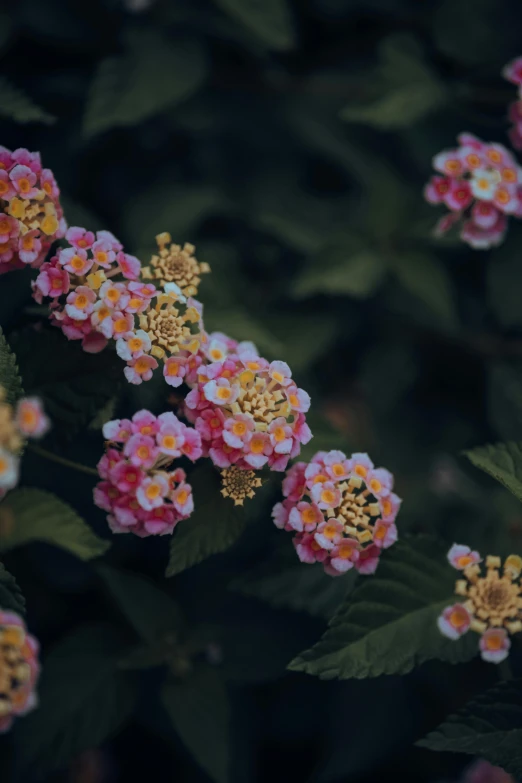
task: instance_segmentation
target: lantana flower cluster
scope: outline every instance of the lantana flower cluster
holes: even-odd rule
[[[196,297],[202,274],[210,273],[210,267],[207,263],[198,261],[194,255],[195,246],[186,242],[183,247],[171,242],[171,236],[167,231],[155,236],[158,247],[158,253],[152,256],[149,266],[141,268],[142,279],[153,279],[157,281],[163,286],[170,283],[177,285],[182,293],[188,297]]]
[[[498,245],[503,241],[509,216],[522,217],[522,172],[513,156],[504,146],[494,143],[487,143],[468,133],[463,133],[458,136],[459,147],[438,153],[433,160],[433,165],[438,174],[433,176],[425,188],[424,194],[427,201],[432,204],[443,204],[450,210],[437,224],[436,233],[443,234],[456,224],[461,224],[460,238],[474,249],[484,249]]]
[[[7,491],[15,487],[18,482],[19,474],[19,454],[21,450],[24,438],[41,438],[49,429],[50,423],[43,410],[40,400],[33,397],[20,399],[15,408],[7,402],[5,390],[0,386],[0,499],[4,496]]]
[[[48,252],[53,241],[64,236],[66,225],[59,199],[60,192],[52,171],[42,167],[40,153],[21,148],[11,151],[0,145],[0,274],[28,265],[34,267],[40,266]]]
[[[0,733],[4,733],[9,730],[15,718],[26,714],[37,706],[37,697],[35,689],[39,674],[38,652],[39,648],[37,641],[28,634],[24,622],[15,612],[0,610]]]
[[[131,420],[120,419],[107,422],[102,429],[107,442],[106,451],[97,465],[101,480],[94,490],[94,503],[109,513],[108,522],[113,533],[133,533],[140,537],[171,534],[179,521],[189,517],[194,508],[191,485],[187,483],[185,471],[180,467],[170,470],[173,461],[184,455],[194,462],[202,456],[201,440],[198,432],[180,421],[171,411],[156,417],[145,409],[135,414]]]
[[[502,75],[510,82],[518,87],[518,98],[509,105],[508,114],[509,120],[513,123],[509,131],[509,136],[512,146],[517,150],[522,150],[522,57],[519,57],[507,64],[502,71]]]
[[[280,361],[269,362],[258,355],[252,344],[239,344],[222,361],[213,361],[198,368],[196,384],[185,399],[186,415],[195,425],[202,438],[205,456],[209,455],[216,467],[225,468],[235,465],[241,468],[259,470],[265,466],[276,471],[284,471],[290,459],[299,453],[301,445],[306,443],[313,437],[304,417],[310,406],[310,395],[295,385],[289,365]],[[210,340],[209,351],[214,351],[215,341]]]
[[[290,468],[283,482],[284,501],[275,505],[272,514],[275,526],[294,533],[293,542],[299,559],[305,563],[321,562],[327,575],[336,576],[354,568],[362,574],[374,574],[383,550],[393,545],[397,539],[395,520],[401,504],[400,498],[393,493],[393,475],[384,468],[375,468],[368,455],[356,453],[349,458],[341,451],[334,450],[327,452],[317,452],[309,463],[298,462]]]
[[[452,566],[462,573],[462,577],[457,580],[455,590],[460,599],[457,603],[447,607],[438,619],[439,630],[450,639],[457,640],[471,629],[480,635],[479,646],[481,657],[487,662],[500,663],[508,656],[511,643],[508,636],[522,631],[522,588],[519,578],[522,571],[522,558],[517,555],[509,555],[502,566],[500,557],[488,555],[485,560],[485,573],[481,566],[482,560],[479,553],[464,545],[454,544],[448,554],[448,559]]]

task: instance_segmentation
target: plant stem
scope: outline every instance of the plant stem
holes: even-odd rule
[[[96,469],[67,459],[59,456],[35,444],[30,443],[27,447],[30,450],[41,457],[57,463],[74,470],[98,477],[98,473]]]

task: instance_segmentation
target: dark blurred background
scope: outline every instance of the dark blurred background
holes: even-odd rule
[[[311,427],[316,437],[305,449],[307,458],[320,447],[364,451],[395,473],[397,491],[404,499],[399,530],[428,532],[502,554],[522,545],[522,516],[516,499],[475,472],[460,456],[461,450],[490,441],[522,439],[522,231],[512,219],[505,245],[491,252],[476,252],[452,239],[434,240],[431,233],[439,212],[423,202],[422,189],[431,172],[431,158],[465,130],[507,145],[507,106],[516,92],[499,74],[504,63],[522,53],[522,7],[515,0],[69,0],[17,0],[0,11],[0,143],[37,149],[60,183],[68,224],[112,231],[145,263],[153,250],[155,233],[169,230],[175,242],[192,242],[213,271],[200,288],[207,328],[254,341],[265,356],[289,361],[299,384],[312,395]],[[463,668],[431,664],[406,677],[330,683],[283,671],[288,660],[319,638],[326,621],[283,592],[273,604],[229,590],[230,574],[244,573],[275,556],[283,541],[268,519],[273,496],[259,500],[254,522],[233,549],[177,577],[176,593],[188,617],[211,621],[229,641],[224,664],[233,702],[231,782],[367,783],[384,779],[417,782],[457,780],[468,760],[413,748],[414,741],[496,676],[478,661]],[[161,718],[148,711],[146,693],[138,717],[116,737],[76,758],[65,772],[47,774],[48,783],[112,783],[157,777],[183,783],[209,780],[178,743],[163,736]],[[37,546],[13,555],[12,567],[26,591],[32,628],[47,644],[81,619],[106,611],[82,565]],[[104,530],[103,515],[92,508],[90,479],[53,467],[29,453],[23,465],[31,484],[49,488],[74,504],[97,530]],[[42,320],[31,302],[27,270],[0,277],[0,324],[13,339]],[[118,561],[160,577],[166,564],[162,542],[125,542]],[[59,448],[72,459],[94,465],[101,452],[101,435],[92,428]],[[165,410],[165,389],[156,387],[125,390],[119,404],[130,413],[142,404]],[[332,591],[323,579],[317,590]]]

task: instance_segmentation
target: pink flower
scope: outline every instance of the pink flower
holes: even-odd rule
[[[473,221],[469,220],[464,223],[460,236],[462,240],[468,244],[474,249],[488,249],[492,247],[497,246],[503,241],[507,225],[506,216],[499,214],[495,225],[490,230],[485,230],[475,225]]]
[[[480,554],[476,551],[472,551],[469,546],[454,544],[449,551],[447,556],[448,560],[453,567],[459,570],[463,570],[469,566],[481,562]]]
[[[196,429],[204,440],[211,441],[220,438],[223,432],[225,421],[225,417],[222,411],[218,408],[207,408],[201,412],[196,420],[195,425]]]
[[[380,499],[381,514],[384,522],[394,522],[398,513],[402,501],[396,494],[391,493]]]
[[[65,309],[70,318],[80,321],[87,319],[93,310],[93,305],[96,300],[96,293],[86,286],[79,286],[67,296],[67,303]]]
[[[323,549],[330,550],[334,548],[342,539],[344,528],[342,522],[335,518],[330,518],[319,525],[314,535],[315,540]]]
[[[57,202],[59,197],[60,193],[58,185],[51,170],[49,169],[42,169],[40,176],[40,181],[42,189],[51,200]]]
[[[373,543],[380,548],[385,549],[391,546],[397,541],[398,535],[397,529],[394,523],[387,523],[381,520],[378,520],[375,525],[373,533]]]
[[[445,198],[449,191],[452,183],[452,181],[449,177],[433,176],[429,182],[425,187],[424,192],[424,196],[427,201],[432,204],[438,204],[444,202]]]
[[[173,509],[164,505],[153,509],[147,513],[147,515],[143,520],[143,530],[149,535],[162,535],[171,534],[179,521]]]
[[[32,199],[36,197],[38,193],[38,188],[34,187],[37,180],[36,174],[26,165],[17,165],[9,172],[9,177],[13,185],[16,192],[24,199]]]
[[[373,469],[369,472],[366,480],[367,486],[375,497],[383,497],[389,494],[393,486],[393,477],[390,472],[383,468]]]
[[[223,434],[223,438],[226,443],[233,448],[238,449],[244,448],[251,437],[254,427],[254,422],[252,418],[244,414],[238,414],[225,420]]]
[[[299,501],[304,493],[305,487],[305,473],[306,463],[302,462],[298,462],[291,467],[282,483],[283,494],[291,501]]]
[[[269,436],[265,433],[261,432],[255,432],[245,445],[244,459],[247,464],[254,469],[258,469],[264,466],[268,462],[268,457],[272,452],[272,447]],[[225,437],[225,431],[222,436]]]
[[[40,272],[35,282],[36,287],[44,296],[48,297],[57,298],[64,294],[68,294],[70,287],[70,279],[68,273],[63,269],[54,267],[50,267]]]
[[[239,394],[239,385],[235,384],[231,385],[228,379],[224,378],[220,378],[217,380],[212,380],[206,383],[203,388],[204,393],[207,400],[217,405],[227,405],[235,402]]]
[[[109,472],[109,478],[122,493],[135,493],[144,479],[144,474],[140,467],[131,464],[125,460],[117,463]],[[100,472],[99,465],[97,470]]]
[[[148,476],[143,480],[136,493],[136,497],[141,507],[146,510],[151,510],[162,505],[169,491],[169,484],[164,475],[158,473],[152,477]]]
[[[356,570],[363,575],[370,575],[376,572],[379,561],[381,550],[376,545],[371,545],[359,551],[359,557],[355,565]]]
[[[274,451],[278,454],[289,454],[292,448],[293,442],[293,430],[284,417],[278,417],[269,424],[268,432]]]
[[[42,243],[39,237],[39,230],[33,230],[24,234],[18,238],[18,255],[21,261],[25,264],[32,264],[39,259],[42,249]]]
[[[94,240],[94,234],[81,227],[74,226],[69,228],[66,232],[65,237],[66,239],[73,248],[84,251],[92,247]]]
[[[19,221],[7,214],[0,213],[0,244],[6,243],[11,239],[17,238],[20,232],[20,226]]]
[[[12,168],[15,162],[12,157],[12,153],[5,147],[0,145],[0,170],[4,170],[8,172]]]
[[[108,306],[116,310],[125,311],[125,310],[130,298],[127,287],[124,283],[115,283],[110,280],[108,280],[101,285],[99,292],[99,296],[104,302]]]
[[[201,435],[196,430],[189,427],[185,427],[184,432],[184,442],[181,448],[181,453],[195,463],[202,455]]]
[[[214,464],[218,467],[223,468],[229,467],[237,462],[243,454],[242,450],[232,448],[222,440],[222,438],[213,441],[209,451],[209,455]]]
[[[138,358],[151,349],[151,342],[147,333],[141,329],[134,332],[130,332],[121,337],[116,340],[116,352],[123,360],[128,361]]]
[[[110,268],[116,257],[116,253],[113,248],[113,244],[111,241],[104,239],[97,239],[92,245],[91,250],[94,262],[104,269]]]
[[[138,434],[133,434],[125,444],[123,452],[125,456],[129,459],[131,464],[146,469],[151,468],[155,463],[158,455],[158,451],[154,439],[149,436],[145,436]]]
[[[503,68],[502,72],[502,76],[509,81],[514,84],[519,86],[522,85],[522,57],[518,57],[511,61]]]
[[[36,684],[38,680],[40,669],[38,660],[39,646],[35,638],[28,634],[24,621],[14,612],[0,610],[0,643],[10,654],[10,660],[16,660],[16,668],[12,678],[8,677],[8,691],[3,701],[7,708],[0,719],[0,733],[5,733],[11,728],[13,721],[16,717],[25,715],[37,706]]]
[[[469,630],[471,622],[471,616],[465,607],[459,603],[444,609],[441,616],[437,619],[437,624],[440,631],[443,635],[453,640],[456,640]]]
[[[144,409],[134,413],[131,423],[129,422],[132,434],[138,434],[143,436],[152,437],[156,435],[160,428],[160,424],[159,419],[150,412]]]
[[[118,500],[123,496],[115,485],[108,481],[100,481],[93,490],[93,498],[96,506],[108,512],[112,512],[113,507]]]
[[[41,161],[39,152],[31,152],[25,148],[18,148],[11,155],[13,162],[27,167],[35,174],[39,174],[41,170]]]
[[[301,533],[294,536],[293,543],[299,558],[301,562],[310,564],[316,562],[322,562],[328,557],[328,551],[322,548],[317,542],[312,534]]]
[[[106,230],[101,230],[96,232],[96,240],[104,240],[108,242],[112,250],[119,253],[123,248],[122,244],[119,241],[110,231]]]
[[[357,541],[349,538],[345,538],[331,550],[329,564],[325,566],[325,570],[329,567],[328,573],[334,576],[344,573],[352,568],[359,559],[359,545]]]
[[[50,422],[44,412],[40,399],[33,397],[21,399],[17,406],[16,413],[16,421],[18,428],[23,435],[34,438],[39,438],[46,434],[50,427]]]
[[[493,200],[494,205],[505,214],[514,214],[517,210],[519,201],[516,186],[510,185],[499,185],[496,189]]]
[[[13,488],[18,483],[19,473],[19,461],[18,457],[0,446],[0,490],[8,490]]]
[[[14,185],[11,180],[6,170],[0,168],[0,199],[7,201],[9,201],[15,196],[16,192]]]
[[[126,419],[117,419],[105,423],[102,430],[104,438],[109,441],[117,443],[123,443],[127,442],[133,433],[132,424],[130,420]]]
[[[285,362],[279,361],[273,361],[268,368],[268,372],[271,379],[282,386],[288,386],[291,382],[292,373],[290,367]]]
[[[188,361],[185,357],[177,356],[175,357],[170,357],[164,362],[163,373],[166,383],[174,388],[179,386],[182,384],[186,374]]]
[[[469,183],[465,180],[461,179],[462,180],[452,180],[450,187],[444,198],[444,202],[449,209],[453,211],[460,211],[466,209],[471,204],[473,197]]]
[[[307,444],[311,440],[313,436],[309,426],[306,422],[304,414],[298,413],[294,421],[293,428],[293,432],[294,436],[299,443],[303,444]],[[297,456],[297,454],[293,454],[292,456]]]
[[[117,256],[117,261],[124,277],[131,280],[136,280],[139,278],[141,270],[141,262],[135,257],[120,251]]]
[[[94,331],[91,331],[85,335],[82,340],[82,349],[87,353],[96,354],[102,351],[107,345],[108,341],[104,336]]]
[[[361,453],[356,453],[352,455],[352,472],[363,479],[366,480],[370,471],[374,469],[373,463],[367,454]]]
[[[79,276],[85,275],[89,272],[93,265],[92,259],[88,258],[86,250],[75,248],[74,247],[59,251],[58,257],[60,265],[70,273]]]
[[[193,512],[194,506],[192,492],[190,485],[183,482],[174,492],[172,495],[172,501],[175,509],[186,518]]]
[[[328,476],[335,481],[343,481],[349,478],[351,474],[351,464],[343,452],[337,450],[333,450],[324,456],[324,465]]]
[[[125,313],[121,311],[112,311],[111,314],[110,319],[104,319],[99,328],[106,338],[112,337],[116,340],[123,338],[129,337],[133,334],[135,322],[134,316],[129,313]]]
[[[448,150],[438,153],[433,159],[433,167],[438,171],[445,175],[453,178],[461,176],[464,171],[463,163],[460,159],[458,150]]]
[[[328,480],[327,482],[314,484],[310,493],[312,498],[320,509],[326,510],[331,508],[335,508],[340,504],[341,498],[341,493],[335,483]]]
[[[116,466],[122,462],[123,458],[120,452],[113,448],[108,448],[105,454],[103,455],[98,463],[97,468],[100,477],[105,480],[109,480],[113,470]]]
[[[157,445],[160,452],[172,457],[177,457],[181,456],[181,449],[185,441],[184,432],[185,427],[182,423],[176,420],[175,422],[163,422],[156,436]]]
[[[324,522],[324,518],[322,512],[316,503],[311,503],[300,501],[296,506],[292,507],[288,516],[288,521],[289,527],[298,532],[311,532],[316,529],[318,525]]]
[[[284,501],[283,503],[280,502],[274,505],[271,513],[273,521],[277,528],[286,530],[293,529],[288,525],[289,519],[289,512],[288,501]]]
[[[491,203],[485,202],[477,202],[472,206],[471,215],[473,221],[479,228],[487,230],[492,228],[496,223],[499,216],[499,212]]]
[[[307,392],[298,388],[294,385],[291,385],[286,388],[286,395],[292,409],[293,410],[305,413],[309,410],[311,401]]]
[[[482,634],[479,644],[482,659],[488,662],[495,663],[499,663],[507,658],[511,646],[511,642],[505,629],[501,628],[490,628]]]

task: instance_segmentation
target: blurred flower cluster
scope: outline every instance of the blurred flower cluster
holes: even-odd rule
[[[9,731],[15,717],[25,715],[37,706],[37,699],[35,688],[39,673],[38,655],[39,647],[37,641],[27,633],[23,620],[13,612],[0,610],[0,733]]]
[[[24,438],[40,438],[48,431],[50,424],[48,419],[45,415],[40,400],[36,398],[21,398],[14,409],[7,401],[4,388],[0,387],[0,499],[9,490],[17,485],[19,474],[19,454],[21,450]]]

